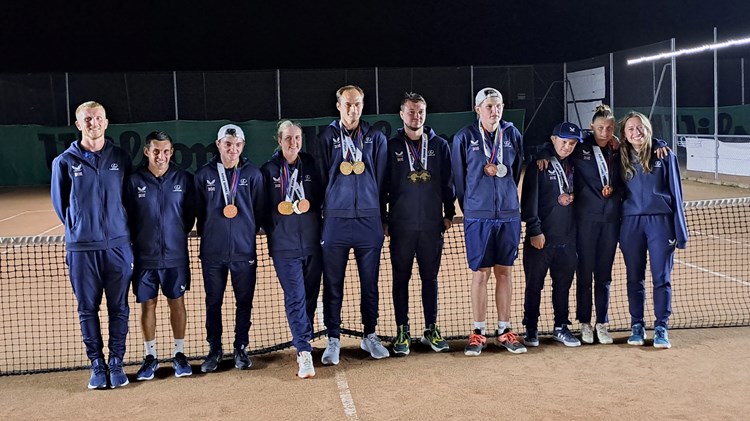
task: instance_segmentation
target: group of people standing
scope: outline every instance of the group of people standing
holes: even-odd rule
[[[558,125],[538,164],[527,166],[521,202],[517,193],[524,159],[521,133],[509,122],[502,120],[503,96],[494,88],[482,88],[474,98],[478,121],[456,132],[451,144],[425,125],[427,104],[422,95],[406,93],[399,109],[404,124],[391,139],[361,119],[365,92],[351,84],[335,92],[339,116],[302,150],[302,130],[298,122],[283,119],[276,128],[277,152],[259,169],[241,155],[246,141],[242,128],[229,123],[218,130],[216,143],[218,154],[192,176],[172,163],[172,139],[164,131],[148,134],[143,152],[149,163],[132,173],[130,157],[104,136],[108,123],[104,107],[94,101],[81,104],[76,111],[76,125],[82,136],[53,161],[51,190],[54,208],[65,226],[67,261],[78,310],[83,340],[92,367],[88,388],[120,387],[129,384],[122,367],[129,316],[127,293],[131,282],[141,313],[145,357],[136,379],[151,380],[159,365],[155,339],[157,298],[160,287],[168,302],[174,339],[172,364],[177,377],[193,374],[184,352],[186,314],[183,296],[191,286],[187,237],[197,220],[206,309],[206,338],[210,350],[200,370],[214,372],[224,357],[222,307],[229,273],[236,301],[233,352],[234,367],[247,370],[252,364],[247,352],[257,265],[256,233],[267,234],[270,256],[281,286],[301,379],[315,376],[310,339],[323,275],[323,320],[328,338],[320,363],[336,366],[340,359],[341,312],[348,255],[353,250],[359,276],[363,336],[360,347],[377,360],[391,355],[377,335],[380,257],[385,235],[390,237],[396,333],[392,346],[394,356],[407,356],[413,343],[409,320],[409,284],[415,257],[419,268],[424,324],[420,341],[438,353],[450,349],[438,326],[438,277],[445,231],[451,229],[456,199],[463,212],[467,260],[473,273],[470,289],[473,325],[464,354],[477,357],[487,344],[487,283],[494,272],[498,322],[494,334],[497,344],[513,353],[525,353],[527,346],[539,346],[537,330],[541,292],[548,269],[552,277],[555,326],[553,338],[571,346],[580,344],[568,328],[568,292],[577,269],[578,312],[583,342],[593,343],[591,288],[593,273],[596,308],[596,332],[600,343],[612,343],[606,327],[612,264],[618,237],[625,257],[633,331],[628,343],[643,345],[646,251],[650,254],[657,319],[654,346],[668,348],[667,323],[671,310],[671,269],[674,247],[683,248],[687,238],[676,158],[665,148],[657,158],[648,119],[636,112],[622,121],[622,145],[615,144],[614,119],[608,109],[598,109],[592,122],[592,135],[583,140],[580,128],[568,122]],[[523,263],[527,279],[524,307],[525,338],[520,338],[511,328],[512,267],[518,254],[522,220],[527,224]],[[105,294],[109,316],[109,360],[105,363],[98,311]]]

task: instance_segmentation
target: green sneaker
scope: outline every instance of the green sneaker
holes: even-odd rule
[[[449,350],[449,346],[446,340],[442,336],[438,328],[435,324],[431,324],[425,330],[421,339],[421,343],[431,347],[433,351],[437,352],[441,352]]]
[[[410,351],[410,347],[411,339],[408,327],[403,325],[398,326],[398,334],[395,341],[393,343],[393,349],[394,355],[399,356],[405,356],[409,355]]]

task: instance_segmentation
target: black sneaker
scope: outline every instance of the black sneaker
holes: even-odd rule
[[[410,334],[408,326],[398,326],[398,333],[397,337],[393,343],[393,347],[394,355],[399,356],[404,356],[409,355],[410,351],[410,347],[411,339]]]
[[[153,379],[156,371],[159,367],[158,360],[152,355],[147,355],[144,359],[141,367],[138,371],[136,375],[136,379],[140,381],[149,380]]]
[[[235,367],[241,370],[245,370],[250,368],[252,364],[248,355],[246,351],[246,345],[242,345],[242,346],[234,349],[234,355]]]
[[[201,366],[201,372],[207,373],[215,371],[223,357],[223,350],[219,348],[220,349],[211,349],[204,362]]]
[[[183,377],[192,375],[192,368],[189,362],[186,357],[182,352],[179,352],[174,355],[172,364],[175,371],[175,377]]]

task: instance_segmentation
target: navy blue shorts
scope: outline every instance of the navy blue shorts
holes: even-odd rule
[[[135,269],[132,284],[134,293],[136,297],[136,302],[141,303],[156,298],[158,294],[160,286],[164,295],[170,299],[174,299],[182,297],[185,291],[190,290],[190,280],[191,274],[188,266],[161,269]]]
[[[464,219],[464,226],[467,260],[471,270],[476,271],[482,268],[494,267],[495,265],[512,266],[518,255],[518,248],[520,240],[521,224],[520,219],[510,221],[486,219]]]

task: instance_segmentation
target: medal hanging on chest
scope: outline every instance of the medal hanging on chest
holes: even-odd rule
[[[230,187],[224,166],[221,162],[217,162],[217,170],[219,174],[220,182],[224,199],[225,205],[222,211],[223,215],[228,219],[232,219],[237,216],[239,211],[235,203],[235,201],[239,179],[239,169],[237,164],[234,168]]]
[[[294,214],[302,214],[308,212],[310,208],[310,202],[305,198],[305,194],[301,179],[300,164],[300,157],[292,169],[284,159],[280,170],[281,191],[282,201],[278,203],[277,209],[281,215],[287,216]]]
[[[613,192],[613,188],[611,185],[611,154],[607,148],[607,157],[605,158],[601,149],[598,145],[594,145],[593,150],[597,164],[598,171],[602,185],[601,193],[604,198],[609,198]]]
[[[557,157],[552,157],[550,160],[557,179],[559,191],[558,202],[561,206],[568,206],[572,204],[574,200],[574,195],[572,192],[572,187],[569,179],[568,178],[568,172],[569,164],[564,169]]]
[[[428,183],[431,179],[431,174],[428,170],[428,146],[429,140],[426,134],[423,133],[418,145],[415,147],[412,141],[407,138],[404,140],[409,164],[410,171],[407,176],[408,181],[412,183]]]
[[[352,174],[359,175],[365,172],[366,166],[362,159],[364,146],[362,140],[361,127],[358,126],[354,133],[349,133],[340,122],[340,128],[342,148],[342,155],[343,159],[339,167],[340,174],[347,176]]]
[[[484,173],[490,177],[499,177],[501,178],[507,175],[508,169],[503,163],[503,148],[502,144],[503,140],[503,131],[499,126],[495,131],[494,138],[490,147],[487,140],[485,138],[485,131],[479,122],[479,129],[482,139],[486,161],[484,168]]]

